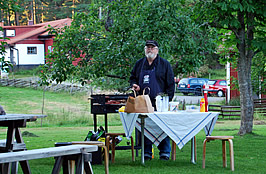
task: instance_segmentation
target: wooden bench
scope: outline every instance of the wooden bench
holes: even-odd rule
[[[13,146],[13,151],[17,151],[26,150],[26,146],[25,143],[19,143],[15,142],[11,145]],[[4,139],[2,140],[0,140],[0,150],[2,147],[2,149],[6,147],[6,140]]]
[[[264,115],[265,117],[266,115],[266,98],[263,98],[259,99],[254,99],[254,112],[260,113]]]
[[[17,143],[15,140],[14,143],[12,145],[12,151],[22,151],[27,150],[26,147],[25,143]],[[5,152],[6,152],[6,140],[4,139],[2,140],[0,140],[0,153]],[[11,173],[16,173],[17,171],[17,162],[13,162],[12,165]]]
[[[30,150],[24,151],[12,152],[4,153],[0,153],[0,164],[2,164],[2,173],[8,173],[9,171],[9,165],[6,164],[19,161],[24,161],[43,158],[54,157],[55,157],[55,163],[52,172],[52,174],[59,174],[62,164],[64,161],[73,160],[73,157],[77,158],[76,159],[76,174],[80,174],[83,173],[84,169],[87,174],[93,173],[90,163],[91,159],[91,154],[88,152],[93,152],[98,150],[98,146],[94,145],[70,145],[68,146],[54,147],[39,149]],[[68,166],[63,166],[63,170],[68,170]]]
[[[218,116],[222,116],[222,119],[240,119],[241,117],[241,109],[240,111],[241,107],[239,106],[234,106],[218,105],[209,105],[208,111],[213,112],[213,111],[216,112],[220,112],[220,115]]]
[[[73,141],[72,144],[78,144],[93,145],[97,145],[99,147],[103,148],[104,152],[104,158],[105,170],[105,174],[109,174],[109,154],[107,150],[107,147],[105,146],[105,142],[95,141]]]

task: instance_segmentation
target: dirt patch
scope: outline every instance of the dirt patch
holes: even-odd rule
[[[257,120],[259,121],[254,121],[254,125],[266,125],[266,122],[262,120]]]
[[[46,112],[50,111],[59,110],[59,111],[64,113],[65,112],[78,113],[76,114],[87,112],[89,113],[88,107],[89,103],[88,105],[84,104],[72,104],[56,102],[47,102],[44,109]]]
[[[40,136],[36,135],[33,133],[26,131],[25,130],[22,134],[23,137],[38,137]]]
[[[33,106],[37,106],[40,104],[35,102],[29,101],[21,101],[20,104],[23,105],[28,106],[26,105]]]

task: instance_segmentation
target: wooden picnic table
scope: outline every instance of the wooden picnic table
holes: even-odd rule
[[[0,115],[0,127],[7,127],[7,133],[6,140],[3,146],[1,147],[0,148],[0,153],[9,152],[15,151],[14,150],[14,144],[24,144],[24,141],[23,141],[20,129],[22,127],[26,127],[26,123],[30,121],[36,121],[37,118],[43,118],[47,116],[45,115],[25,114],[8,114],[4,115]],[[28,161],[20,161],[20,164],[23,171],[23,173],[30,173],[30,169],[29,166]],[[8,168],[10,168],[10,165],[8,165]]]

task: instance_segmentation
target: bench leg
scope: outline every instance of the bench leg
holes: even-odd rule
[[[233,145],[233,141],[230,139],[228,140],[229,144],[230,158],[230,166],[232,171],[234,171],[234,156]]]
[[[78,157],[76,161],[76,174],[83,174],[84,172],[84,158],[82,154],[81,154],[79,155],[78,156]]]
[[[2,174],[6,174],[10,173],[13,174],[17,174],[18,166],[18,162],[11,162],[13,163],[9,163],[1,164],[0,173]],[[25,174],[30,174],[32,173],[28,170],[25,170]],[[28,168],[27,168],[25,169],[30,169]]]
[[[17,174],[18,166],[18,162],[13,162],[11,166],[11,174]]]
[[[92,167],[90,162],[85,162],[84,165],[84,167],[86,174],[93,174],[93,172]]]
[[[65,156],[63,159],[62,166],[63,170],[63,174],[74,174],[75,170],[74,172],[75,167],[72,167],[71,164],[74,163],[73,165],[75,165],[75,164],[74,160],[70,160],[69,157],[70,156]]]
[[[207,141],[205,138],[203,145],[203,155],[202,168],[205,168],[205,164],[206,152],[206,145]]]
[[[226,141],[228,140],[222,140],[222,151],[223,155],[222,153],[223,157],[223,167],[227,167],[226,154]]]
[[[21,161],[19,162],[21,167],[24,174],[31,174],[31,172],[28,161]],[[23,141],[21,132],[19,128],[17,126],[15,129],[15,136],[17,143],[24,143]]]
[[[6,163],[2,164],[2,174],[9,174],[10,168],[10,163]]]
[[[90,162],[92,161],[92,154],[90,153],[86,153],[82,154],[83,158],[84,168],[86,174],[93,174],[93,172],[92,167]]]
[[[31,173],[28,161],[20,161],[20,165],[22,169],[24,174],[31,174]]]
[[[69,163],[69,168],[70,174],[74,174],[75,172],[75,160],[70,160]]]
[[[60,172],[61,167],[62,165],[63,157],[57,157],[55,158],[55,162],[52,172],[52,174],[59,174]]]

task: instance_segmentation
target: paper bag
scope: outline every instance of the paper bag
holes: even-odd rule
[[[131,96],[128,97],[124,112],[131,113],[152,113],[154,112],[154,108],[152,106],[151,101],[149,96],[144,94],[146,87],[143,91],[143,95],[136,96],[136,94],[135,90],[133,90],[134,92],[135,98]]]

